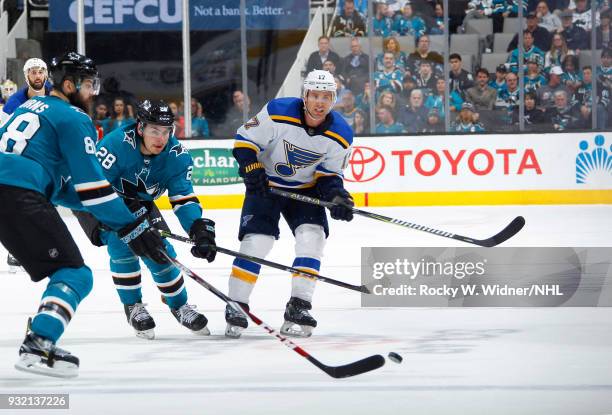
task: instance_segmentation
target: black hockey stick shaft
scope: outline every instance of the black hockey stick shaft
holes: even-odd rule
[[[365,358],[345,365],[337,366],[329,366],[324,364],[302,348],[278,332],[247,309],[231,299],[219,290],[177,260],[169,256],[166,252],[162,250],[163,255],[178,269],[237,311],[244,313],[257,325],[270,335],[278,340],[287,347],[294,351],[330,376],[336,378],[343,378],[355,376],[364,373],[380,368],[385,364],[385,358],[381,355],[373,355]]]
[[[511,221],[504,229],[495,235],[489,238],[481,240],[456,234],[401,220],[354,208],[352,208],[353,213],[359,215],[380,221],[397,225],[408,228],[425,232],[443,237],[457,240],[485,247],[492,247],[498,245],[507,240],[519,232],[525,224],[525,220],[522,216],[518,216]],[[271,193],[284,197],[307,203],[318,205],[329,208],[337,206],[337,204],[304,195],[286,191],[272,187],[270,189]]]
[[[331,278],[309,272],[292,267],[242,253],[218,246],[217,245],[216,250],[221,253],[253,262],[273,268],[301,275],[321,281],[344,288],[368,294],[372,292],[364,285],[360,285],[360,286],[347,283]],[[172,233],[164,230],[158,229],[161,236],[191,244],[195,243],[192,239],[178,235]]]

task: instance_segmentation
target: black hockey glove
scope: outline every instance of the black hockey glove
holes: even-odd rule
[[[165,251],[165,246],[160,234],[149,225],[146,215],[143,215],[134,222],[120,229],[117,233],[121,240],[128,245],[133,252],[138,256],[146,256],[157,263],[162,264],[169,263],[160,251]]]
[[[191,239],[195,241],[195,245],[191,249],[191,253],[196,257],[206,259],[209,263],[214,261],[216,254],[215,231],[215,222],[209,219],[202,218],[194,221],[189,232]]]
[[[266,174],[264,166],[261,162],[254,162],[240,169],[240,175],[243,177],[247,193],[252,193],[263,196],[268,192],[268,178]]]
[[[353,218],[353,213],[352,209],[354,205],[354,202],[352,197],[345,189],[339,188],[329,193],[329,201],[336,205],[330,208],[330,214],[333,219],[347,221],[351,221]]]

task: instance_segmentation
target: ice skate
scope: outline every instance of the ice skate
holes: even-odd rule
[[[13,274],[20,270],[21,270],[21,265],[19,261],[9,253],[8,254],[7,259],[7,263],[9,267],[8,271]]]
[[[243,313],[236,310],[228,304],[225,311],[225,317],[227,324],[225,334],[227,337],[234,338],[240,338],[242,331],[248,327],[248,322],[247,318]],[[244,307],[249,310],[248,304],[237,302],[236,303]]]
[[[63,378],[72,378],[78,376],[79,359],[67,351],[56,346],[49,340],[30,332],[26,336],[19,350],[19,359],[14,366],[18,370],[47,376]]]
[[[177,309],[171,308],[171,312],[179,323],[196,334],[201,335],[210,335],[210,331],[207,327],[208,320],[204,315],[196,311],[196,306],[185,304]]]
[[[128,322],[133,328],[137,337],[150,340],[154,339],[155,335],[154,330],[156,324],[146,309],[144,304],[139,302],[131,305],[124,305],[124,308]]]
[[[300,337],[310,337],[314,328],[317,326],[317,322],[308,312],[312,307],[311,303],[296,297],[291,297],[286,306],[284,317],[285,320],[281,328],[281,333],[286,335]]]

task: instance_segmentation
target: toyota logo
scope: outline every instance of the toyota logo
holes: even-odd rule
[[[373,180],[382,174],[385,168],[385,162],[384,158],[380,152],[370,147],[357,146],[353,148],[349,162],[349,168],[345,177],[348,182],[367,182]]]

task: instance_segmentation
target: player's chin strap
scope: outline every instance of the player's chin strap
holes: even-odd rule
[[[377,214],[354,208],[352,208],[353,214],[364,216],[376,220],[401,226],[407,228],[413,229],[429,233],[443,237],[457,240],[485,247],[493,247],[507,240],[512,237],[522,229],[525,224],[525,220],[522,216],[518,216],[511,221],[505,228],[492,237],[482,240],[464,236],[445,231],[438,230],[425,226]],[[277,195],[288,198],[307,203],[330,208],[337,206],[339,205],[332,202],[326,201],[300,194],[285,191],[275,187],[271,187],[270,192]]]
[[[159,251],[171,263],[185,275],[189,277],[234,309],[246,315],[252,321],[272,337],[278,340],[287,347],[293,350],[330,376],[336,378],[343,378],[355,376],[364,373],[380,368],[385,364],[385,358],[381,355],[373,355],[360,360],[339,366],[330,366],[323,363],[311,355],[307,351],[278,332],[251,312],[246,306],[243,306],[233,300],[174,258],[171,258],[163,249]]]

